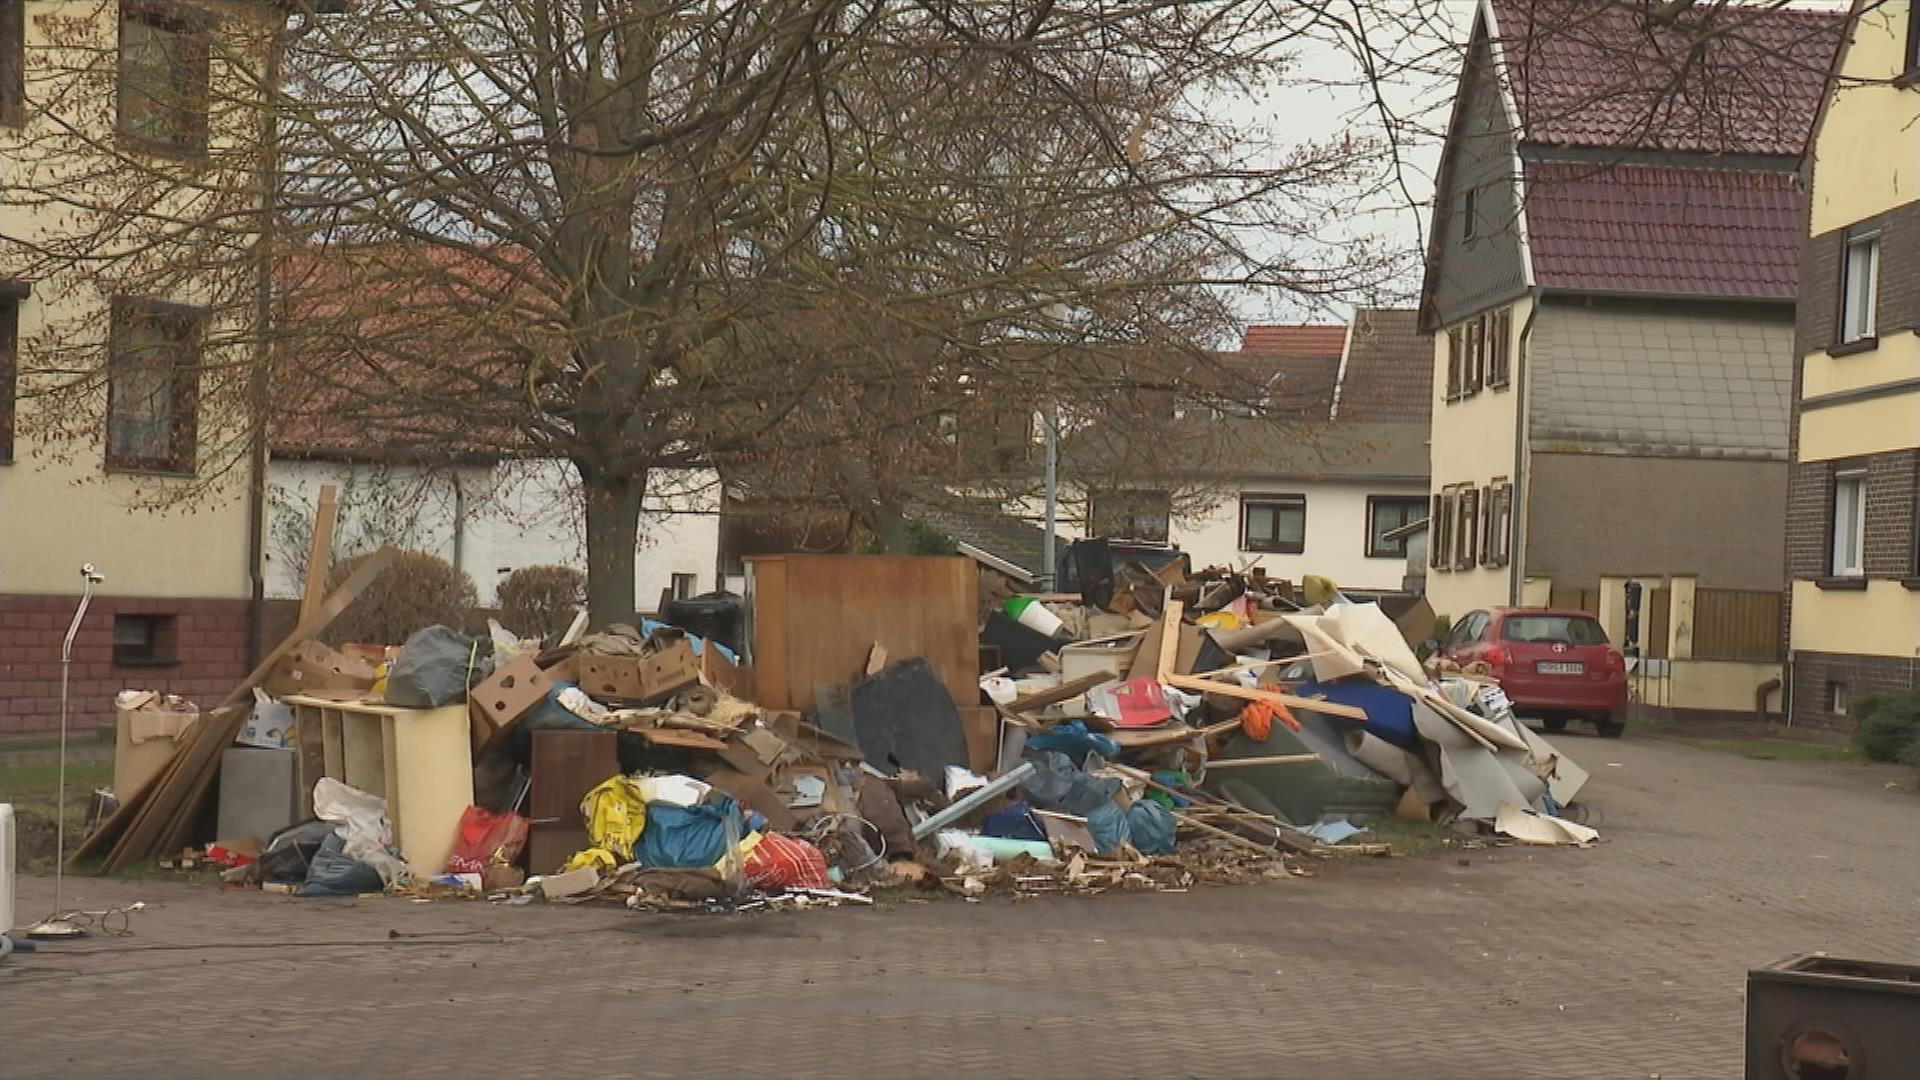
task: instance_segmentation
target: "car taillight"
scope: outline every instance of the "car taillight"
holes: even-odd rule
[[[1497,669],[1506,666],[1508,658],[1503,649],[1497,645],[1487,647],[1482,657],[1490,667]]]
[[[1610,648],[1605,650],[1607,670],[1625,670],[1624,655],[1616,649]]]

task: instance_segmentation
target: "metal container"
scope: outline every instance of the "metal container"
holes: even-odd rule
[[[1853,960],[1814,954],[1797,956],[1749,972],[1747,1002],[1746,1080],[1902,1080],[1920,1075],[1920,976],[1920,966],[1879,961]]]

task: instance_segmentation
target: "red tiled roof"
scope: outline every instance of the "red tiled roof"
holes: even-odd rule
[[[1434,349],[1432,336],[1419,333],[1417,309],[1356,309],[1351,342],[1339,388],[1337,419],[1342,422],[1400,422],[1428,424],[1432,409]]]
[[[504,249],[468,253],[445,247],[386,246],[301,252],[284,261],[278,271],[286,299],[275,366],[270,441],[274,454],[361,458],[506,456],[524,444],[519,433],[530,370],[565,350],[552,318],[552,299],[543,293],[529,255]]]
[[[1645,16],[1653,5],[1612,0],[1492,0],[1496,28],[1518,110],[1523,144],[1569,147],[1632,148],[1687,152],[1799,155],[1804,149],[1847,18],[1837,13],[1778,10],[1739,2],[1703,4],[1671,25],[1655,26]]]
[[[1536,278],[1542,287],[1589,291],[1778,300],[1796,298],[1802,195],[1793,173],[1621,164],[1600,165],[1532,162],[1524,166],[1528,235]]]
[[[1268,353],[1289,356],[1338,358],[1344,350],[1346,326],[1337,324],[1301,324],[1297,325],[1251,325],[1246,328],[1240,352],[1245,353]]]

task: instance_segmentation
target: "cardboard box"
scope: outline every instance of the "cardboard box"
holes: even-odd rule
[[[363,659],[345,654],[317,641],[309,640],[297,646],[276,664],[265,683],[266,692],[277,698],[319,692],[363,692],[371,690],[378,676],[375,668]]]
[[[197,707],[180,699],[149,693],[136,696],[131,703],[116,705],[116,738],[113,777],[114,791],[123,802],[137,792],[149,779],[163,768],[192,730],[200,716]]]
[[[682,638],[640,659],[641,700],[651,703],[699,683],[700,675],[700,664],[689,642]]]
[[[496,729],[506,726],[546,699],[555,684],[550,674],[540,669],[530,655],[522,654],[472,689],[469,698]]]
[[[640,698],[642,689],[640,661],[637,657],[582,654],[576,658],[579,678],[577,685],[590,696],[602,701],[611,699],[624,700]]]

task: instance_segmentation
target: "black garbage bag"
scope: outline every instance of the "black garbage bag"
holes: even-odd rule
[[[1037,773],[1020,785],[1027,798],[1035,807],[1084,817],[1100,805],[1111,804],[1122,783],[1117,778],[1095,778],[1088,769],[1101,767],[1098,755],[1088,755],[1089,768],[1076,765],[1070,757],[1058,750],[1025,754],[1025,759],[1035,765]]]
[[[325,840],[336,828],[334,823],[315,818],[283,828],[271,836],[258,861],[262,882],[302,883],[306,881],[312,862]]]
[[[313,860],[304,884],[298,891],[298,896],[352,896],[364,893],[377,893],[384,891],[384,882],[378,870],[370,865],[345,855],[343,851],[345,840],[336,833],[329,833]]]
[[[470,688],[486,678],[492,672],[492,642],[490,638],[474,638],[444,625],[433,625],[417,631],[409,637],[389,671],[385,696],[386,703],[407,708],[435,708],[464,701]]]

